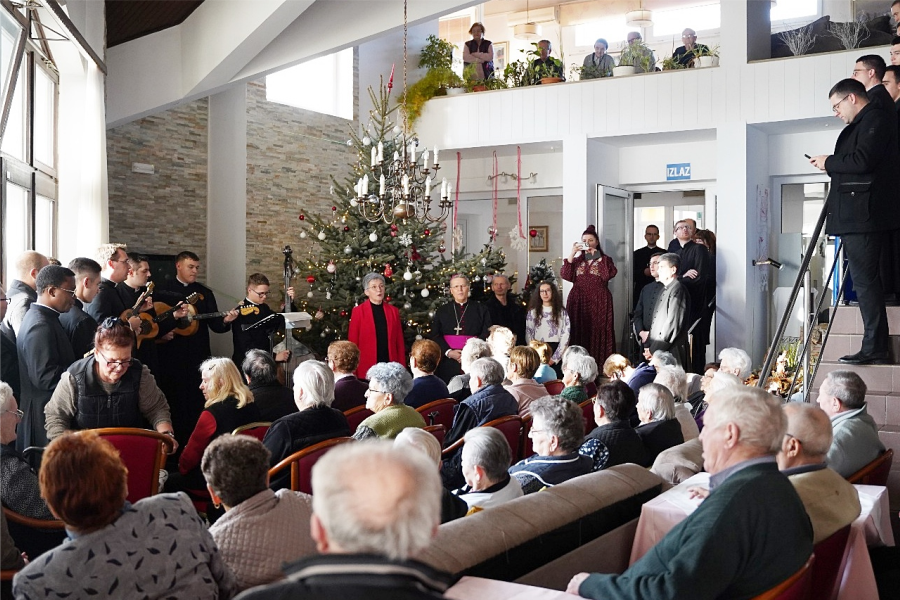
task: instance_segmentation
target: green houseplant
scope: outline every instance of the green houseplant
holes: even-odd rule
[[[556,83],[564,81],[564,65],[562,61],[549,55],[546,62],[536,66],[534,61],[540,58],[541,54],[541,49],[539,43],[532,43],[533,48],[526,53],[533,57],[527,68],[528,72],[528,85],[535,85],[539,83]]]
[[[603,69],[596,65],[588,65],[586,66],[573,63],[570,70],[570,77],[574,77],[577,76],[579,80],[584,80],[608,77],[612,76],[612,71],[609,69]]]
[[[421,52],[418,67],[429,69],[422,78],[408,87],[406,94],[402,95],[399,100],[412,123],[420,116],[425,103],[436,95],[446,95],[448,88],[463,88],[465,83],[452,69],[453,51],[456,46],[434,35],[428,35],[427,43]]]
[[[645,72],[650,72],[653,66],[652,50],[641,40],[626,44],[622,51],[617,69],[623,67],[640,67]],[[620,74],[618,71],[614,74]]]
[[[675,56],[670,56],[663,59],[662,63],[662,67],[664,71],[673,70],[679,70],[687,68],[685,65],[681,64]]]
[[[699,45],[692,50],[699,67],[719,66],[719,46],[717,45],[711,48],[703,45]]]

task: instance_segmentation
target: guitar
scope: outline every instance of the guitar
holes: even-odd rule
[[[201,297],[201,296],[197,291],[187,296],[185,300],[180,302],[173,306],[162,302],[154,302],[154,308],[157,314],[153,319],[154,323],[158,323],[167,319],[184,304],[194,305]],[[157,340],[157,344],[164,343],[169,340]]]
[[[187,306],[189,314],[186,317],[179,319],[174,334],[182,336],[190,336],[195,334],[199,327],[199,321],[202,320],[223,317],[232,311],[226,311],[211,313],[197,314],[196,309],[191,305]],[[239,310],[241,315],[259,314],[259,308],[255,306],[243,305],[239,305],[232,310]]]
[[[141,294],[132,308],[124,311],[120,316],[123,321],[128,322],[130,318],[137,317],[141,319],[140,329],[137,333],[137,341],[136,345],[139,349],[144,339],[155,338],[159,331],[159,327],[153,319],[153,316],[146,312],[141,312],[139,309],[147,297],[151,296],[155,285],[153,282],[149,282],[145,291]]]

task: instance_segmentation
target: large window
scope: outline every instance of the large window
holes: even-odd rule
[[[353,47],[342,51],[315,59],[283,70],[266,77],[266,90],[267,100],[351,120],[353,119],[354,80],[353,75]]]
[[[683,7],[653,11],[653,33],[654,37],[669,36],[680,36],[685,28],[689,27],[697,31],[715,30],[720,28],[721,18],[720,3]]]

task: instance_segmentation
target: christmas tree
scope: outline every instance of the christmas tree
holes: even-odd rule
[[[544,281],[548,281],[554,283],[558,286],[557,278],[551,265],[547,264],[545,259],[541,259],[538,264],[531,267],[522,292],[522,300],[527,307],[531,294],[540,283]]]
[[[368,272],[382,273],[386,282],[386,299],[400,310],[407,347],[416,339],[429,336],[434,309],[449,299],[449,277],[455,273],[465,273],[472,283],[473,299],[484,293],[483,282],[505,267],[505,255],[489,243],[481,253],[472,256],[462,251],[453,251],[449,257],[443,241],[447,225],[443,223],[423,223],[414,218],[370,221],[360,211],[360,181],[367,177],[368,187],[362,190],[366,196],[379,193],[379,182],[372,165],[374,147],[389,157],[398,151],[402,156],[409,140],[390,118],[398,106],[390,106],[390,87],[382,84],[378,94],[368,88],[373,105],[368,124],[361,135],[351,129],[351,138],[348,143],[357,149],[358,159],[341,182],[333,177],[331,212],[325,215],[300,214],[300,238],[310,241],[306,255],[294,255],[295,304],[313,316],[312,329],[301,334],[300,339],[320,356],[325,354],[328,344],[337,339],[346,339],[352,308],[365,299],[361,281]]]

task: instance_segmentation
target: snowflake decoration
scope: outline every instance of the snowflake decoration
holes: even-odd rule
[[[407,247],[411,245],[413,240],[411,234],[406,233],[399,235],[399,242],[402,246]]]
[[[518,228],[513,228],[509,233],[510,241],[510,245],[513,250],[518,251],[523,251],[527,250],[528,244],[527,240],[519,234]]]

